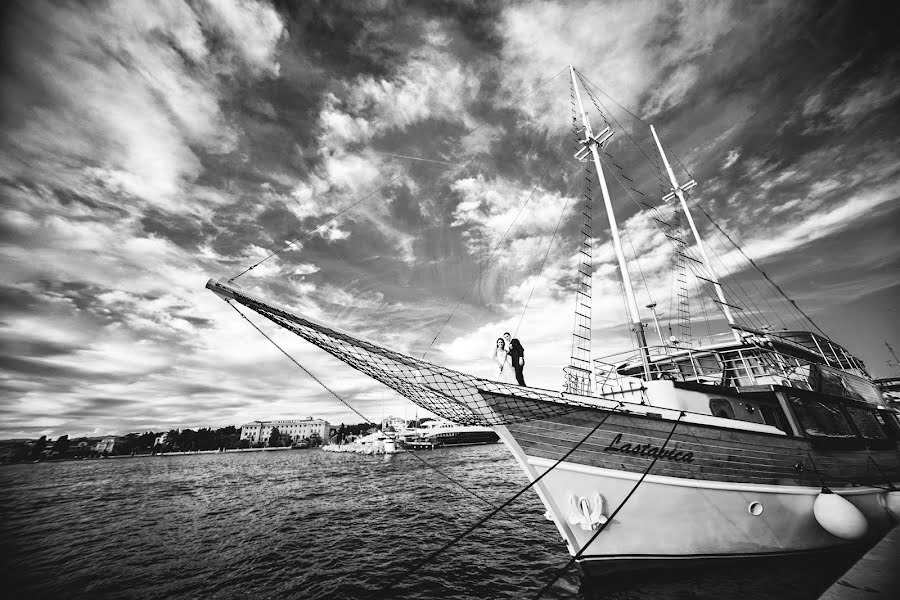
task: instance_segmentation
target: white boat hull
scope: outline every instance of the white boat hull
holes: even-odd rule
[[[535,487],[572,556],[578,555],[579,568],[590,574],[607,574],[620,571],[672,567],[708,560],[787,556],[850,547],[855,543],[832,536],[815,519],[813,505],[821,489],[814,487],[736,484],[648,475],[625,505],[592,541],[597,524],[591,529],[578,507],[583,498],[593,509],[598,493],[603,503],[602,513],[607,517],[622,503],[641,478],[637,474],[563,462],[547,473]],[[894,525],[884,506],[886,492],[879,488],[850,488],[838,492],[863,513],[869,523],[869,536],[861,543],[867,543],[880,537]],[[512,452],[523,459],[532,478],[543,475],[556,461],[526,456],[517,448]],[[500,433],[507,444],[517,445],[511,437]]]

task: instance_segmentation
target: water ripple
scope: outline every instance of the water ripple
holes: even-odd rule
[[[22,598],[158,599],[233,598],[361,598],[382,587],[486,513],[489,508],[408,454],[385,457],[306,451],[210,454],[16,465],[0,468],[0,538],[3,544],[5,589]],[[386,596],[392,598],[457,600],[531,597],[569,558],[554,526],[543,518],[543,506],[531,492],[431,564],[403,580]],[[742,569],[656,580],[646,578],[581,585],[573,568],[560,580],[546,598],[734,598],[815,598],[830,581],[821,579],[822,562],[783,574]],[[527,481],[502,445],[426,452],[429,461],[497,505],[513,494]]]

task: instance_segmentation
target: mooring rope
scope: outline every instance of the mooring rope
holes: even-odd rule
[[[320,379],[295,359],[242,312],[227,298],[222,299],[237,312],[248,323],[292,362],[333,396],[367,423],[374,426],[374,422],[367,418],[359,411],[347,402]],[[474,497],[491,506],[497,508],[495,504],[469,488],[457,480],[430,463],[415,452],[407,452],[412,456]]]
[[[870,453],[866,455],[868,459],[876,468],[881,476],[885,481],[891,491],[893,491],[897,489],[893,482],[890,479],[884,472],[880,466],[875,460]]]
[[[441,554],[448,550],[485,523],[512,503],[524,493],[535,485],[573,453],[584,443],[604,424],[611,414],[618,411],[618,407],[608,410],[606,415],[571,449],[544,472],[491,512],[477,521],[463,532],[418,562],[410,569],[390,581],[387,585],[366,597],[373,598],[390,590],[398,583],[417,571],[424,566],[432,562]]]
[[[608,518],[574,556],[567,562],[565,566],[558,570],[552,580],[547,583],[538,593],[533,600],[539,600],[574,563],[580,558],[590,545],[605,529],[608,524],[612,522],[615,517],[630,499],[643,482],[650,471],[656,463],[674,433],[685,413],[681,411],[665,441],[662,445],[659,452],[644,471],[641,477],[628,494]]]
[[[864,483],[848,478],[824,472],[819,470],[814,461],[811,454],[807,453],[807,457],[812,467],[812,471],[819,480],[822,487],[828,487],[825,480],[834,480],[843,482],[852,486],[867,487],[888,491],[892,491],[896,489],[892,482],[887,479],[876,463],[876,467],[881,475],[886,479],[887,487],[878,484]],[[802,462],[798,462],[795,468],[798,472],[802,472],[805,468]],[[866,456],[875,463],[870,454]]]

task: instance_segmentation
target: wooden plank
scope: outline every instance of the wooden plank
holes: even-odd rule
[[[667,447],[693,453],[693,461],[673,463],[665,459],[657,462],[653,472],[674,476],[727,481],[820,484],[819,471],[827,484],[842,488],[850,482],[883,485],[886,479],[900,482],[900,455],[896,450],[874,451],[863,450],[825,451],[814,449],[808,439],[720,428],[692,423],[680,423]],[[622,434],[620,444],[650,444],[659,448],[673,427],[674,421],[631,413],[609,413],[603,409],[574,408],[560,415],[509,425],[509,430],[529,455],[556,460],[578,443],[606,416],[606,421],[569,459],[574,463],[641,473],[653,458],[605,451],[617,434]],[[535,414],[541,414],[541,404],[551,404],[542,400],[525,400],[526,404],[534,404]],[[794,467],[799,463],[805,467],[801,473]],[[872,463],[870,456],[878,463],[879,471]],[[504,399],[499,395],[497,405]]]
[[[679,435],[676,430],[669,445],[691,445],[694,452],[717,457],[727,456],[739,452],[743,454],[749,459],[754,458],[766,461],[780,461],[792,466],[797,462],[794,453],[789,455],[782,451],[772,451],[766,446],[747,444],[734,444],[710,443],[706,440],[684,435]],[[586,448],[595,445],[605,447],[618,434],[622,434],[623,440],[632,443],[639,442],[661,446],[666,437],[661,436],[649,436],[638,430],[631,428],[622,428],[617,430],[607,429],[605,427],[599,430],[585,443]],[[543,428],[538,425],[530,423],[510,427],[514,434],[527,434],[541,436],[551,439],[558,440],[571,447],[583,439],[588,431],[569,431]]]
[[[674,434],[667,447],[693,453],[693,461],[689,463],[658,461],[659,469],[677,477],[697,477],[703,479],[720,479],[728,481],[748,481],[770,480],[774,483],[793,481],[816,486],[820,482],[808,458],[813,455],[798,447],[788,454],[746,451],[739,448],[723,448],[729,452],[712,451],[693,440],[677,439]],[[840,487],[849,479],[857,483],[885,484],[885,476],[892,480],[900,480],[900,471],[896,465],[886,460],[879,462],[880,472],[875,470],[866,453],[857,452],[855,456],[849,455],[816,462],[816,467],[826,480]],[[642,472],[652,460],[652,457],[605,451],[616,432],[600,430],[570,456],[569,460],[574,463],[613,469],[622,468],[635,472]],[[511,426],[511,432],[526,452],[556,460],[566,453],[584,437],[584,433],[566,433],[553,429],[541,429],[540,424],[530,423]],[[628,440],[660,446],[664,440],[635,434],[623,435],[620,445]],[[798,462],[805,466],[804,472],[798,472],[795,467]]]

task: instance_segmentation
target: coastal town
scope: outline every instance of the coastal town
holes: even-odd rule
[[[497,435],[488,428],[459,426],[449,421],[427,417],[410,420],[389,416],[376,423],[342,424],[335,426],[326,420],[308,416],[303,418],[253,421],[237,427],[172,429],[166,432],[150,431],[117,435],[71,437],[63,434],[55,439],[48,438],[0,440],[0,464],[52,461],[210,453],[331,447],[336,451],[351,451],[367,453],[384,453],[384,448],[377,442],[390,438],[401,448],[433,448],[443,446],[483,444],[499,441]]]
[[[53,440],[44,435],[37,439],[16,439],[0,441],[0,464],[56,460],[68,460],[155,455],[171,453],[204,452],[218,452],[275,448],[313,448],[350,439],[377,427],[367,423],[333,426],[328,421],[311,417],[250,422],[239,426],[227,426],[219,428],[174,429],[164,432],[149,431],[122,435],[88,436],[71,437],[63,434]],[[396,420],[384,419],[388,426]]]

